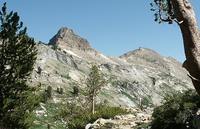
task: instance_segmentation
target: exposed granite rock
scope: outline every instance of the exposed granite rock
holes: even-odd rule
[[[146,124],[152,121],[152,116],[151,118],[152,110],[153,109],[149,110],[150,109],[142,111],[138,109],[135,109],[137,110],[129,114],[123,115],[118,115],[116,116],[112,119],[106,119],[100,118],[98,119],[93,123],[92,124],[90,123],[86,125],[85,129],[116,129],[133,129],[137,126],[141,125],[142,124]]]
[[[76,35],[71,29],[65,28],[61,28],[58,33],[51,39],[49,45],[42,44],[38,44],[38,58],[36,62],[35,69],[32,75],[32,84],[38,85],[36,84],[50,85],[54,90],[58,87],[62,87],[66,92],[72,89],[71,82],[76,82],[82,84],[81,80],[85,78],[88,75],[91,65],[94,64],[98,65],[107,78],[112,78],[109,84],[104,87],[97,98],[98,102],[103,102],[105,101],[109,104],[113,106],[135,107],[140,106],[147,107],[152,106],[159,105],[162,100],[163,96],[167,93],[171,93],[177,91],[182,91],[187,89],[192,88],[192,83],[190,79],[187,75],[187,71],[182,67],[181,63],[172,58],[164,57],[152,50],[144,48],[140,48],[136,50],[127,53],[119,57],[108,57],[97,51],[92,48],[86,40]],[[51,45],[57,45],[60,49],[52,49]]]
[[[64,49],[68,48],[75,49],[83,50],[87,50],[91,49],[91,48],[88,41],[86,39],[82,38],[74,33],[73,30],[65,27],[64,27],[60,29],[55,36],[51,39],[50,38],[49,45],[53,45],[59,48]]]

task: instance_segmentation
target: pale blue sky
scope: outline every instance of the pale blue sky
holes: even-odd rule
[[[10,10],[13,10],[18,12],[25,26],[27,26],[29,35],[36,39],[47,43],[52,36],[57,33],[59,28],[65,26],[72,29],[79,35],[85,38],[90,42],[91,46],[106,55],[113,56],[117,56],[121,55],[126,52],[142,47],[150,48],[155,50],[161,54],[165,56],[171,56],[181,61],[185,60],[184,54],[181,34],[178,27],[174,24],[175,25],[162,24],[158,24],[154,22],[153,12],[150,11],[150,4],[151,0],[1,0],[3,1],[7,1],[7,5]],[[196,14],[199,20],[200,16],[200,0],[191,0],[195,8]]]

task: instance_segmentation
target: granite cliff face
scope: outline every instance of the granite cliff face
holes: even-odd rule
[[[72,29],[69,29],[65,27],[64,27],[60,29],[55,36],[51,39],[50,38],[49,45],[57,46],[59,48],[64,50],[65,49],[75,49],[84,50],[88,50],[92,49],[90,45],[89,46],[89,42],[86,39],[82,38],[74,33]]]
[[[88,74],[92,64],[98,65],[107,78],[112,78],[109,84],[103,88],[101,92],[98,97],[98,101],[105,102],[111,105],[116,106],[135,107],[141,104],[148,106],[159,105],[162,100],[163,96],[167,93],[171,93],[175,91],[182,91],[193,87],[190,79],[187,75],[186,71],[179,62],[172,58],[162,56],[156,52],[152,50],[145,48],[141,48],[127,53],[119,57],[108,57],[99,52],[94,49],[89,45],[88,41],[75,34],[71,29],[65,28],[61,28],[58,32],[50,41],[48,45],[42,44],[38,44],[38,56],[34,71],[32,75],[32,84],[35,85],[41,84],[45,86],[51,85],[54,90],[58,87],[62,87],[66,93],[72,90],[72,83],[75,82],[81,84],[81,80],[85,78]],[[58,98],[55,94],[54,99],[55,102],[59,101],[59,96]],[[82,87],[80,84],[80,88]]]

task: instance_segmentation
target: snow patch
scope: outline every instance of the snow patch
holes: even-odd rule
[[[112,63],[117,65],[118,63],[115,62],[109,58],[102,54],[99,54],[101,57],[109,61],[109,62],[113,62]]]
[[[109,58],[102,54],[99,55],[105,59],[110,60]]]
[[[64,49],[64,51],[71,55],[76,57],[80,58],[82,58],[70,50],[68,50]]]

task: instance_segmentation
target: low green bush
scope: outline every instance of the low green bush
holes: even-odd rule
[[[49,86],[43,91],[38,92],[40,97],[40,101],[43,103],[45,103],[50,99],[52,98],[52,88],[53,87]]]
[[[168,95],[165,98],[165,103],[162,105],[154,109],[153,115],[152,115],[154,119],[152,122],[151,127],[153,129],[197,129],[197,125],[195,124],[196,118],[200,118],[199,117],[197,114],[197,112],[200,107],[200,96],[194,91],[190,90],[183,93],[179,93]]]
[[[63,88],[61,87],[57,87],[56,93],[57,91],[57,93],[62,95],[64,92]]]
[[[128,112],[126,110],[119,107],[113,107],[102,105],[98,105],[96,110],[97,110],[95,114],[96,116],[100,118],[100,117],[106,119],[112,118],[117,115],[127,114],[126,113]]]
[[[76,116],[68,123],[68,127],[71,129],[84,129],[86,125],[86,124],[91,123],[92,123],[98,119],[98,118],[102,118],[106,119],[113,118],[114,116],[127,113],[125,110],[118,107],[114,107],[102,106],[103,107],[98,107],[95,113],[96,114],[89,113],[91,112],[86,112],[82,114]]]
[[[75,110],[74,109],[72,113],[71,111],[64,108],[63,108],[57,116],[56,119],[60,118],[64,119],[67,123],[68,128],[71,129],[84,129],[87,123],[92,123],[98,119],[99,118],[105,118],[103,119],[113,118],[114,116],[127,113],[126,110],[123,109],[119,107],[111,107],[103,105],[97,105],[96,111],[95,114],[92,114],[90,111],[90,110],[85,109],[84,111],[79,107],[74,106]]]

